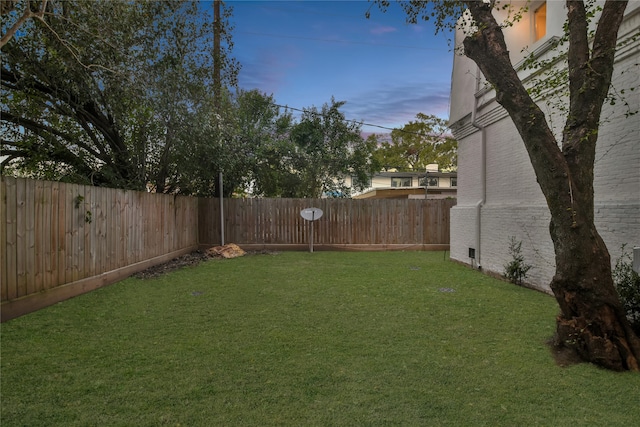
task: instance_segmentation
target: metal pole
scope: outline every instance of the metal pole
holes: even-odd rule
[[[214,89],[214,105],[217,113],[219,113],[221,102],[221,66],[222,68],[221,59],[221,34],[222,30],[221,15],[221,0],[214,0],[214,53],[213,51],[214,59],[213,87]]]
[[[313,233],[314,227],[315,211],[312,211],[312,219],[310,222],[310,239],[309,237],[310,243],[310,252],[313,253]]]
[[[221,246],[225,245],[224,222],[224,208],[223,195],[224,197],[223,188],[223,174],[221,171],[219,174],[219,187],[220,219],[220,228],[221,242]]]
[[[429,199],[428,198],[428,184],[429,186],[428,179],[429,174],[427,169],[425,172],[425,200]]]

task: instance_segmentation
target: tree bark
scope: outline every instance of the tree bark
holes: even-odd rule
[[[551,214],[550,233],[554,245],[556,261],[556,271],[550,286],[562,311],[557,319],[557,341],[562,345],[575,350],[582,359],[613,370],[639,370],[640,341],[631,329],[613,283],[609,253],[594,224],[594,211],[593,174],[596,144],[601,110],[610,86],[618,31],[627,1],[606,1],[591,52],[587,35],[586,13],[582,1],[567,1],[570,45],[567,57],[570,79],[570,109],[560,149],[542,111],[528,94],[510,60],[503,33],[492,14],[492,4],[472,1],[466,2],[479,30],[464,39],[465,54],[477,64],[489,82],[495,87],[497,100],[509,114],[523,140]]]

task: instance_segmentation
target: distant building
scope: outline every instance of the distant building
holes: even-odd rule
[[[352,198],[357,199],[387,199],[391,198],[418,199],[433,199],[456,198],[457,190],[457,172],[443,172],[439,171],[437,165],[429,165],[426,171],[418,172],[380,172],[374,175],[370,180],[366,189],[362,191],[352,192]]]

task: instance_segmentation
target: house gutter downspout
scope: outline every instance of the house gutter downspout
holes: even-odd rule
[[[486,201],[486,127],[477,121],[478,99],[479,98],[478,93],[480,89],[480,81],[481,73],[478,65],[476,68],[476,91],[474,95],[474,100],[471,121],[472,126],[480,130],[481,132],[481,160],[480,171],[481,199],[475,204],[476,212],[476,233],[475,240],[476,250],[475,252],[477,267],[480,271],[482,269],[481,258],[481,242],[482,208]]]

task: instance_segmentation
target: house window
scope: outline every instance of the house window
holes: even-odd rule
[[[457,177],[452,177],[451,180],[451,187],[457,187]]]
[[[412,178],[410,177],[392,177],[391,180],[391,187],[411,187],[412,185]]]
[[[425,186],[432,187],[438,187],[439,185],[439,178],[435,177],[429,177],[427,178],[421,178],[420,181],[420,186],[425,187]]]
[[[534,41],[538,41],[544,37],[546,33],[546,2],[545,2],[535,10],[534,13],[534,34],[535,38]]]

